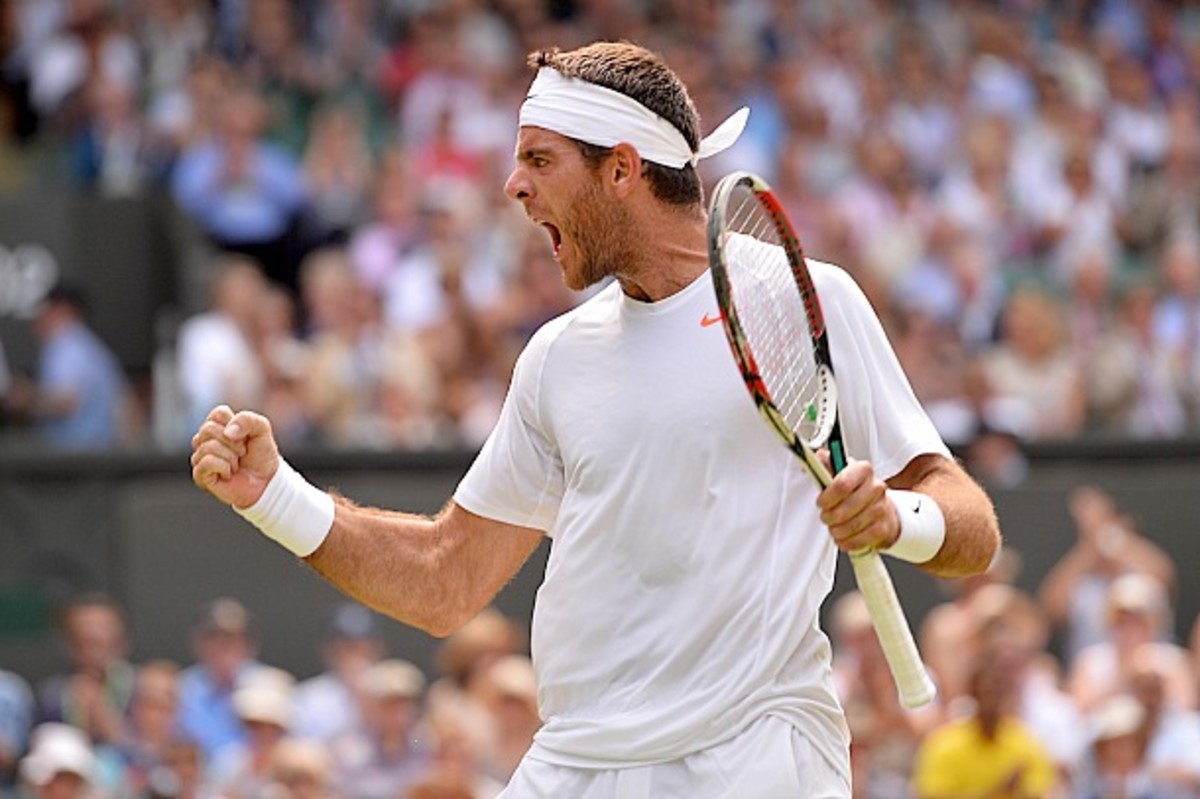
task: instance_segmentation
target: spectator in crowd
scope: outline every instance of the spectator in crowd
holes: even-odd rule
[[[302,161],[302,168],[307,200],[305,242],[314,246],[344,243],[365,216],[365,207],[373,172],[373,156],[368,138],[366,111],[361,105],[342,100],[327,102],[314,112],[311,122],[311,131]]]
[[[265,369],[256,348],[259,337],[259,314],[268,290],[268,284],[258,263],[242,256],[224,255],[216,259],[211,289],[211,309],[188,318],[180,328],[178,347],[179,355],[178,368],[186,404],[188,423],[203,416],[209,403],[215,399],[247,407],[261,406],[265,390]]]
[[[1180,435],[1187,421],[1185,401],[1189,394],[1185,386],[1184,363],[1156,337],[1154,327],[1154,310],[1158,294],[1156,286],[1147,279],[1130,280],[1121,293],[1115,322],[1109,332],[1099,341],[1092,361],[1095,371],[1090,381],[1093,386],[1103,386],[1110,397],[1104,419],[1110,429],[1134,438],[1166,438]]]
[[[144,82],[147,106],[152,106],[157,99],[181,89],[186,82],[189,69],[196,60],[202,58],[212,36],[211,21],[202,3],[197,0],[140,0],[137,4],[139,13],[133,21],[144,67]]]
[[[333,783],[333,762],[328,748],[318,742],[293,738],[284,738],[273,748],[267,768],[266,785],[262,794],[269,796],[281,796],[287,799],[331,799],[336,796]]]
[[[200,747],[194,742],[178,736],[168,749],[162,766],[151,773],[149,789],[152,796],[164,799],[219,799],[219,794],[207,779],[205,758]]]
[[[470,781],[459,774],[452,771],[439,770],[431,773],[412,785],[403,795],[404,799],[487,799],[488,794],[482,794],[473,788]]]
[[[315,97],[334,88],[323,83],[315,52],[305,41],[304,9],[287,0],[258,0],[244,8],[244,25],[237,40],[231,42],[224,52],[265,105],[264,133],[292,153],[302,152],[306,137],[307,109]]]
[[[422,722],[422,731],[427,734],[430,749],[429,766],[425,773],[408,791],[417,791],[428,782],[440,783],[448,781],[469,790],[471,795],[477,797],[496,797],[504,789],[504,783],[495,778],[496,763],[495,756],[499,739],[491,718],[483,720],[465,717],[453,718],[444,713],[435,718],[426,715]]]
[[[1080,709],[1087,714],[1107,698],[1125,690],[1134,669],[1135,658],[1154,658],[1166,676],[1165,701],[1174,709],[1192,711],[1197,709],[1197,680],[1186,649],[1172,642],[1169,628],[1172,615],[1166,589],[1156,580],[1147,574],[1129,573],[1119,577],[1110,584],[1105,603],[1109,628],[1108,639],[1084,648],[1074,660],[1068,675],[1068,687]]]
[[[1161,657],[1155,645],[1141,646],[1133,655],[1126,688],[1129,694],[1141,704],[1145,712],[1145,719],[1141,733],[1146,752],[1146,763],[1153,777],[1161,784],[1168,786],[1182,795],[1200,795],[1200,758],[1196,757],[1200,749],[1200,714],[1195,710],[1182,710],[1171,705],[1167,700],[1168,684],[1175,676]]]
[[[199,745],[205,762],[226,745],[245,740],[245,734],[233,706],[233,696],[238,684],[261,666],[255,658],[255,645],[246,608],[236,600],[222,596],[208,604],[192,633],[191,644],[197,661],[181,674],[179,686],[179,726],[182,734]]]
[[[1030,594],[1002,582],[980,588],[972,599],[973,631],[972,640],[964,651],[971,663],[996,658],[1008,665],[1016,696],[1012,711],[1054,763],[1061,778],[1069,779],[1077,768],[1086,742],[1082,736],[1083,720],[1072,697],[1063,689],[1061,665],[1048,651],[1049,622]],[[948,709],[953,716],[957,710],[952,703]]]
[[[488,715],[481,696],[482,677],[494,663],[507,656],[518,654],[521,644],[519,631],[515,623],[492,606],[483,611],[444,641],[437,651],[437,665],[442,676],[429,688],[427,700],[427,714],[436,721],[443,713],[455,719],[464,719],[467,726],[486,729]]]
[[[1099,487],[1084,485],[1073,490],[1067,499],[1077,538],[1075,544],[1057,561],[1044,578],[1038,590],[1040,603],[1053,622],[1065,633],[1064,660],[1068,668],[1082,648],[1108,639],[1107,600],[1111,584],[1119,575],[1135,572],[1146,573],[1168,589],[1174,585],[1175,568],[1169,556],[1150,539],[1139,533],[1128,516],[1122,512],[1111,495]]]
[[[87,88],[84,122],[73,138],[72,157],[72,171],[75,184],[104,196],[124,197],[135,196],[156,178],[164,165],[164,154],[151,135],[137,106],[133,88],[100,77],[92,81]]]
[[[293,289],[296,285],[295,222],[305,200],[301,169],[292,154],[263,139],[268,117],[263,99],[251,86],[238,85],[229,89],[222,100],[214,138],[193,143],[182,153],[172,176],[172,188],[179,205],[220,250],[244,254],[262,264],[269,277]]]
[[[480,210],[478,190],[470,184],[454,182],[439,185],[424,194],[420,208],[427,237],[399,259],[382,290],[384,318],[389,327],[420,334],[433,340],[429,345],[435,352],[450,347],[456,324],[466,321],[457,312],[461,307],[484,314],[499,300],[500,270],[496,255],[478,251],[472,246],[476,233],[475,221]]]
[[[295,693],[295,722],[293,729],[296,736],[326,743],[336,738],[362,729],[363,677],[366,671],[384,656],[385,646],[379,635],[378,624],[372,611],[356,603],[344,603],[336,607],[327,624],[321,648],[322,659],[327,668],[324,672],[299,684]]]
[[[1115,197],[1101,184],[1096,175],[1095,157],[1090,140],[1074,140],[1067,143],[1061,166],[1061,178],[1050,183],[1046,195],[1039,198],[1037,207],[1030,212],[1036,246],[1044,255],[1048,272],[1057,288],[1068,285],[1071,277],[1069,270],[1083,252],[1098,251],[1105,256],[1114,256],[1117,247],[1116,234],[1118,211]]]
[[[401,258],[418,243],[422,235],[422,227],[417,211],[418,188],[407,151],[393,146],[380,155],[370,190],[371,210],[369,217],[355,229],[348,244],[349,255],[357,275],[364,285],[375,294],[381,296]]]
[[[1016,204],[1016,193],[1011,187],[1012,177],[1009,171],[1012,136],[1012,126],[1001,117],[985,115],[971,118],[963,132],[964,155],[961,159],[952,160],[945,177],[937,186],[935,198],[944,221],[977,240],[1003,264],[1018,263],[1029,254],[1029,237],[1026,223]]]
[[[502,785],[508,782],[520,761],[529,749],[541,724],[537,703],[537,689],[535,673],[530,659],[523,655],[507,655],[493,663],[484,674],[483,696],[494,723],[495,733],[494,747],[485,770]]]
[[[1064,321],[1059,304],[1047,291],[1028,284],[1018,288],[1009,296],[1003,315],[1003,337],[999,343],[983,354],[983,367],[989,383],[998,394],[1012,401],[1021,403],[1032,420],[1031,438],[1069,437],[1077,434],[1084,425],[1084,398],[1082,377],[1067,345]]]
[[[37,721],[42,722],[57,722],[79,727],[95,744],[114,743],[120,740],[125,716],[134,692],[135,669],[127,660],[129,644],[122,610],[114,599],[102,593],[86,593],[71,598],[59,612],[59,630],[70,662],[65,670],[40,682],[37,687]]]
[[[949,721],[929,732],[920,745],[914,767],[914,793],[921,799],[970,799],[1001,795],[1019,797],[1053,797],[1058,787],[1059,779],[1053,763],[1046,751],[1014,715],[1015,687],[1011,665],[1002,658],[986,657],[977,660],[970,679],[970,694],[975,701],[975,709],[969,717]]]
[[[329,88],[327,92],[342,97],[367,98],[378,103],[382,98],[376,98],[375,85],[388,49],[387,35],[390,31],[386,12],[369,0],[334,0],[319,5],[313,13],[315,18],[310,28],[315,52],[316,68],[320,84]]]
[[[1146,749],[1141,734],[1146,718],[1146,711],[1137,700],[1125,694],[1117,694],[1108,698],[1089,714],[1090,746],[1084,769],[1077,780],[1072,793],[1076,799],[1108,799],[1116,797],[1123,799],[1170,799],[1175,794],[1164,792],[1147,770]]]
[[[407,660],[389,659],[374,664],[362,675],[365,700],[363,728],[342,736],[331,743],[336,766],[338,793],[346,799],[390,799],[403,795],[407,788],[428,770],[429,752],[418,731],[419,714],[426,681],[421,671]]]
[[[41,345],[36,382],[15,380],[7,398],[10,410],[33,420],[38,440],[56,449],[69,450],[107,448],[131,439],[136,426],[136,416],[123,368],[109,347],[87,323],[87,300],[81,291],[71,286],[61,284],[51,289],[39,305],[34,321],[34,331]]]
[[[1115,255],[1100,249],[1090,249],[1077,254],[1069,267],[1066,322],[1072,353],[1083,377],[1087,420],[1090,429],[1110,432],[1119,430],[1125,421],[1132,391],[1126,361],[1118,358],[1116,364],[1108,364],[1100,356],[1101,352],[1118,344],[1121,340],[1115,329],[1117,324],[1117,312],[1114,306],[1115,288],[1118,279]]]
[[[261,667],[241,677],[232,695],[231,706],[243,732],[241,739],[230,742],[216,751],[210,765],[210,777],[216,790],[227,799],[265,799],[273,779],[272,768],[278,747],[287,739],[294,720],[294,677],[288,672],[272,667]]]
[[[62,6],[62,19],[56,20],[57,28],[33,52],[30,64],[30,98],[34,107],[42,117],[58,123],[59,127],[69,130],[79,112],[78,104],[86,95],[89,82],[96,78],[112,82],[132,93],[138,88],[139,72],[137,45],[122,29],[116,10],[105,0],[67,0]]]
[[[1130,172],[1127,204],[1119,221],[1119,230],[1132,257],[1146,265],[1152,265],[1164,255],[1164,250],[1172,241],[1194,239],[1200,219],[1200,154],[1195,120],[1189,120],[1185,125],[1172,125],[1165,155],[1161,162],[1136,165]]]
[[[20,763],[20,777],[28,785],[34,799],[90,799],[97,777],[97,763],[94,751],[85,733],[77,728],[56,722],[47,722],[36,727],[32,732],[30,750]]]
[[[268,285],[255,316],[253,348],[262,368],[263,388],[261,407],[270,410],[277,422],[276,429],[282,439],[292,441],[306,441],[314,438],[313,423],[303,396],[303,385],[306,372],[309,367],[309,347],[298,337],[299,321],[299,308],[293,295],[276,282]]]
[[[1187,421],[1193,424],[1200,419],[1200,238],[1175,238],[1164,245],[1159,262],[1161,273],[1161,291],[1155,299],[1151,322],[1154,347],[1167,359],[1177,377]]]
[[[173,167],[180,153],[215,139],[220,125],[224,102],[238,78],[232,66],[216,54],[206,52],[198,55],[188,63],[185,78],[179,87],[165,90],[149,102],[146,112],[148,125],[155,138],[163,143]]]
[[[301,379],[301,391],[307,412],[315,425],[322,443],[332,447],[368,446],[374,433],[373,418],[382,357],[383,336],[375,310],[377,302],[357,276],[347,252],[343,248],[325,247],[310,253],[302,263],[300,275],[301,295],[306,317],[307,366]]]
[[[109,765],[109,771],[119,775],[119,793],[124,796],[143,796],[153,789],[152,779],[155,772],[165,767],[177,734],[178,688],[179,669],[176,664],[163,660],[154,660],[137,667],[134,692],[119,735],[113,742],[97,751],[98,756]]]
[[[14,785],[18,759],[25,752],[29,733],[32,726],[34,705],[33,694],[27,681],[18,673],[0,668],[0,795],[6,795]]]

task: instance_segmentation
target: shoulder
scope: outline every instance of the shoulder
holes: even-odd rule
[[[862,289],[850,273],[838,265],[806,257],[806,262],[814,284],[823,302],[833,302],[839,304],[850,302],[866,304],[866,298]]]
[[[196,664],[186,668],[180,673],[178,682],[180,694],[192,697],[208,691],[211,685],[211,681],[207,671],[203,666]]]
[[[573,332],[578,326],[599,323],[610,316],[619,298],[620,287],[614,282],[574,308],[544,323],[531,337],[524,350],[522,357],[544,357],[559,344],[571,337]]]

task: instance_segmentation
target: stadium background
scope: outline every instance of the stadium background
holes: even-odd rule
[[[994,493],[1007,542],[1023,557],[1016,585],[1030,594],[1076,538],[1067,498],[1078,485],[1100,485],[1176,563],[1173,637],[1184,642],[1200,612],[1200,585],[1188,577],[1200,554],[1194,521],[1200,517],[1200,346],[1199,278],[1171,282],[1163,256],[1179,241],[1200,275],[1195,247],[1200,231],[1200,7],[1190,1],[813,3],[592,0],[461,2],[69,1],[39,3],[3,2],[5,68],[0,121],[0,339],[11,373],[37,376],[39,346],[30,322],[56,277],[82,289],[90,301],[89,323],[117,357],[143,411],[136,435],[98,449],[54,451],[20,413],[6,412],[0,430],[0,665],[36,681],[60,668],[63,656],[50,621],[55,604],[76,591],[99,588],[114,595],[128,614],[134,662],[158,656],[189,663],[188,630],[204,601],[223,594],[244,600],[254,617],[264,659],[305,676],[320,670],[316,632],[338,595],[193,488],[186,470],[187,410],[171,377],[182,323],[209,308],[215,256],[231,243],[181,207],[170,169],[205,139],[156,106],[187,92],[185,68],[161,86],[148,66],[169,61],[155,36],[191,55],[212,50],[232,68],[227,78],[258,93],[271,113],[261,139],[281,146],[302,173],[310,162],[309,124],[326,99],[351,95],[367,109],[360,141],[374,168],[359,179],[353,212],[290,229],[286,263],[264,264],[268,274],[295,292],[302,251],[347,244],[378,219],[371,192],[386,160],[400,152],[417,238],[449,201],[470,209],[460,224],[510,226],[499,188],[511,156],[508,136],[438,129],[438,113],[466,125],[511,124],[528,74],[520,62],[530,47],[627,37],[661,48],[692,86],[707,126],[741,103],[751,104],[754,121],[742,145],[706,168],[706,181],[733,167],[754,167],[787,189],[811,253],[843,263],[862,280],[894,333],[933,318],[934,335],[904,340],[922,398],[976,414],[967,426],[946,417],[953,446]],[[421,445],[337,440],[317,420],[284,448],[306,475],[366,503],[435,511],[467,466],[478,439],[464,432]],[[1067,403],[1058,393],[992,383],[990,412],[970,397],[972,370],[1006,351],[1003,303],[1029,284],[1050,295],[1064,337],[1056,345],[1084,388],[1077,407],[1039,427],[1036,408]],[[39,93],[38,53],[73,39],[128,49],[136,68],[83,69],[59,95]],[[99,128],[131,124],[148,154],[132,173],[107,169]],[[899,565],[896,580],[915,623],[950,594],[947,586]],[[527,620],[545,554],[542,550],[497,601],[507,615]],[[983,253],[983,281],[998,293],[977,303],[953,272],[958,245]],[[392,651],[433,672],[433,640],[394,624],[384,632]],[[974,169],[998,163],[1012,190],[997,210],[971,191]],[[1067,166],[1082,158],[1094,169],[1092,193],[1072,198]],[[320,80],[280,67],[281,60],[326,57],[335,64]],[[464,87],[498,115],[472,116],[453,100]],[[956,344],[949,383],[928,364],[947,353],[936,338]],[[334,29],[364,37],[356,54],[331,42]],[[1080,278],[1098,264],[1103,296],[1090,298]],[[1148,298],[1154,319],[1137,328],[1132,298]],[[527,240],[498,238],[471,243],[481,253],[501,242],[522,253]],[[125,91],[127,104],[104,107],[99,86]],[[1062,134],[1058,149],[1029,141],[1050,129]],[[1105,379],[1123,386],[1119,404],[1102,395]],[[985,438],[1001,448],[999,463],[975,448]],[[297,339],[310,335],[299,297]],[[484,266],[513,279],[511,262]],[[438,56],[437,47],[454,41],[456,57]],[[836,593],[851,587],[842,568]]]

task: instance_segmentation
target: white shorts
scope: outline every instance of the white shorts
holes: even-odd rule
[[[790,723],[777,717],[767,716],[730,741],[677,760],[654,765],[612,769],[586,769],[560,766],[525,757],[499,799],[748,799],[850,799],[848,759],[840,770],[826,760]]]

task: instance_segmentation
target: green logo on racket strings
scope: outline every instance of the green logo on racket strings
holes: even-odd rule
[[[819,410],[817,404],[814,402],[809,402],[805,411],[805,417],[807,422],[814,423],[819,419]]]

